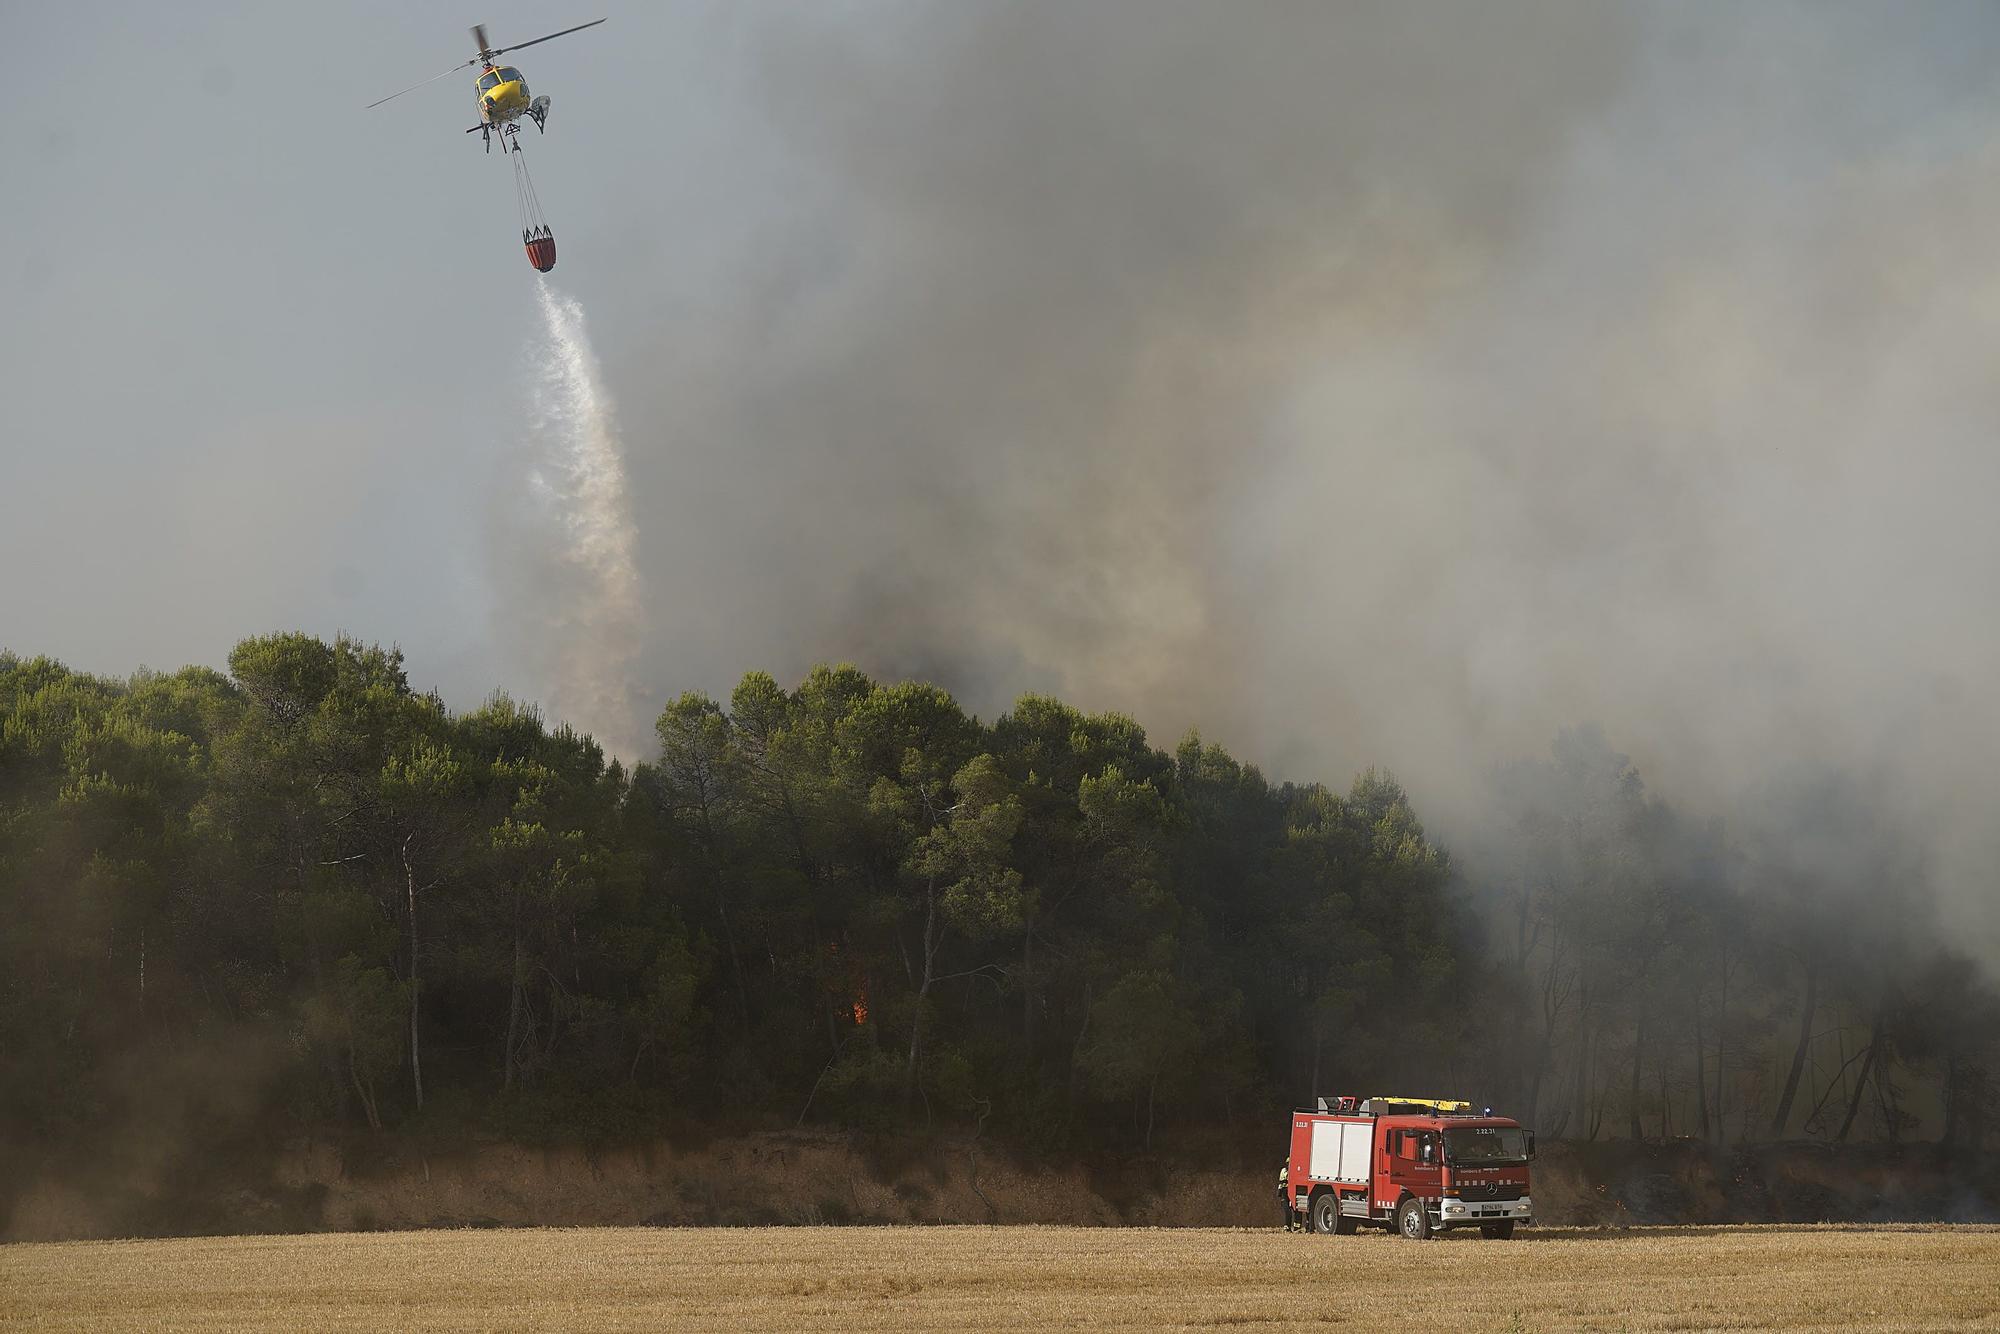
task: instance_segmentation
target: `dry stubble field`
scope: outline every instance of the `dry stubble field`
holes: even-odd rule
[[[1373,1232],[1352,1238],[1296,1237],[1274,1230],[1132,1230],[1030,1227],[484,1230],[29,1244],[0,1247],[0,1327],[106,1330],[315,1328],[784,1330],[993,1330],[1064,1327],[1148,1329],[1256,1325],[1517,1330],[1964,1330],[2000,1328],[2000,1228],[1930,1226],[1640,1228],[1627,1231],[1534,1230],[1507,1244],[1454,1235],[1424,1245]]]

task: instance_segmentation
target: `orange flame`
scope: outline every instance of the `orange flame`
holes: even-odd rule
[[[866,1024],[869,1016],[868,999],[865,978],[861,977],[858,969],[850,969],[850,975],[854,977],[854,985],[857,993],[851,1003],[851,1014],[856,1025]],[[835,939],[827,941],[827,951],[831,958],[838,959],[840,954],[839,940]]]

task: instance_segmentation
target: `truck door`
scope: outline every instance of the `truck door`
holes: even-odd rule
[[[1413,1186],[1413,1192],[1426,1200],[1435,1201],[1442,1197],[1442,1164],[1443,1156],[1441,1132],[1433,1129],[1417,1131],[1417,1158],[1414,1176],[1419,1185]]]
[[[1375,1204],[1378,1209],[1390,1210],[1394,1209],[1408,1183],[1405,1136],[1408,1132],[1400,1128],[1378,1127],[1376,1143],[1377,1165],[1375,1176]]]
[[[1437,1200],[1441,1195],[1442,1167],[1441,1143],[1437,1131],[1418,1128],[1398,1128],[1388,1132],[1388,1201],[1391,1205],[1405,1190],[1425,1200]]]

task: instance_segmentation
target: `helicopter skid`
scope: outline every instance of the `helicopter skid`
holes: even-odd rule
[[[469,128],[464,132],[468,134],[477,132],[482,134],[482,143],[486,152],[490,153],[494,137],[498,136],[503,151],[520,151],[518,142],[519,124],[515,121],[510,120],[496,123],[483,123]],[[542,121],[538,118],[538,128]]]

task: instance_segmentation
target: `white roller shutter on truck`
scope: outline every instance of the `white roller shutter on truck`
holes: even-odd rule
[[[1365,1184],[1369,1179],[1374,1125],[1370,1123],[1342,1123],[1343,1144],[1341,1161],[1342,1173],[1339,1180]]]
[[[1316,1119],[1312,1125],[1309,1175],[1316,1180],[1364,1183],[1368,1180],[1373,1124]]]

